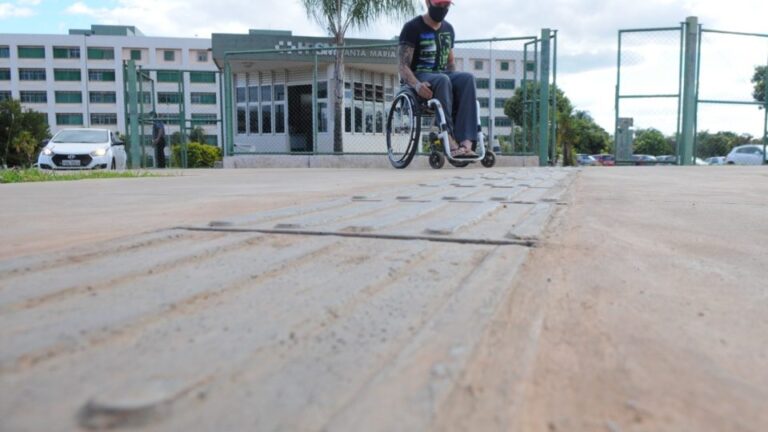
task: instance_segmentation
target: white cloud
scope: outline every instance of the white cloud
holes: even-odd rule
[[[29,17],[34,15],[34,10],[30,8],[24,7],[20,7],[10,3],[0,3],[0,19],[14,18]]]

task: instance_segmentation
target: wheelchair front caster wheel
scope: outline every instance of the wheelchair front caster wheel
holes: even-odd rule
[[[488,168],[492,168],[495,164],[496,162],[496,158],[495,154],[491,151],[487,151],[485,156],[482,160],[481,163],[484,167]]]
[[[435,151],[432,151],[429,156],[429,164],[431,168],[436,169],[440,169],[444,166],[445,162],[445,158],[443,154]]]

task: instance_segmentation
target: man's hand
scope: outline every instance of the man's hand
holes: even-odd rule
[[[433,92],[431,91],[431,87],[430,83],[425,81],[426,82],[420,82],[415,88],[419,96],[427,100],[431,100],[433,96]]]

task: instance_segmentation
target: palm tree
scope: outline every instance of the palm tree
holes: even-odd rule
[[[415,7],[414,0],[300,0],[309,17],[314,19],[319,25],[327,30],[336,46],[343,46],[346,33],[351,28],[363,29],[368,27],[382,16],[386,16],[392,19],[402,19],[415,14]],[[342,120],[343,98],[343,75],[344,49],[335,50],[334,86],[334,152],[343,152],[343,138]]]

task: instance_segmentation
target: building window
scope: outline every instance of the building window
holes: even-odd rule
[[[484,67],[483,62],[482,60],[475,60],[474,63],[474,70],[478,71],[482,71]]]
[[[167,125],[179,125],[180,120],[179,118],[179,114],[177,113],[162,113],[164,114],[159,114],[157,115],[160,120]]]
[[[488,108],[489,106],[489,98],[485,98],[481,97],[477,99],[481,108]]]
[[[38,104],[47,103],[47,93],[44,91],[20,91],[20,101],[23,103],[33,103]]]
[[[101,48],[89,47],[87,52],[88,60],[114,60],[115,56],[114,55],[114,48]]]
[[[190,72],[190,83],[216,83],[216,76],[215,72]]]
[[[81,81],[81,69],[54,69],[54,80],[57,81],[77,81],[77,82]]]
[[[197,105],[215,105],[217,101],[216,100],[216,93],[205,93],[193,92],[190,96],[191,103]]]
[[[217,146],[218,144],[218,136],[216,135],[205,135],[204,137],[205,143],[210,145]]]
[[[272,100],[272,88],[271,84],[266,86],[262,86],[261,89],[261,101],[262,103],[267,102],[271,102]]]
[[[503,71],[509,71],[510,67],[510,65],[508,61],[502,61],[500,64],[500,70]]]
[[[494,123],[496,127],[510,127],[512,126],[512,122],[510,118],[508,117],[495,117]]]
[[[0,81],[9,81],[11,78],[11,74],[10,69],[6,68],[2,68],[4,69],[0,69]]]
[[[285,99],[285,86],[281,84],[276,84],[274,87],[274,97],[275,101],[284,101]]]
[[[476,79],[476,88],[479,89],[489,89],[489,79],[479,78],[480,79]]]
[[[133,60],[140,61],[142,58],[142,54],[141,50],[137,49],[133,49],[131,50],[130,51],[130,59]]]
[[[92,113],[90,117],[92,125],[117,125],[117,114],[113,113]]]
[[[535,72],[536,70],[536,65],[534,61],[528,61],[526,64],[526,72]]]
[[[10,50],[8,46],[0,46],[0,58],[9,58],[10,56]]]
[[[259,109],[258,105],[252,105],[248,107],[249,117],[249,129],[250,133],[255,134],[259,134]]]
[[[262,133],[272,133],[272,109],[271,105],[262,105],[261,109],[262,111]]]
[[[503,109],[505,106],[506,100],[508,99],[500,98],[496,98],[495,101],[495,108],[499,108]]]
[[[164,50],[163,57],[164,55],[164,61],[168,62],[172,62],[175,61],[175,51],[171,50]]]
[[[194,114],[194,112],[191,116],[193,126],[213,125],[217,125],[218,121],[217,120],[217,114]]]
[[[249,86],[247,89],[248,101],[251,102],[258,103],[259,93],[259,87],[257,86]],[[243,101],[238,100],[238,102],[245,102],[245,99],[241,100]]]
[[[116,104],[116,92],[90,92],[89,99],[91,103],[98,104]]]
[[[12,97],[12,95],[10,91],[0,91],[0,102],[7,100],[10,100]]]
[[[80,47],[53,47],[53,55],[55,59],[80,59]]]
[[[45,48],[41,46],[18,46],[18,57],[22,59],[45,59]]]
[[[489,117],[485,116],[486,117],[481,117],[481,127],[488,127],[489,125]]]
[[[46,73],[45,69],[30,69],[21,68],[19,71],[19,81],[46,81]]]
[[[238,134],[245,134],[246,132],[246,114],[245,107],[238,107],[237,110],[237,130]]]
[[[55,91],[55,102],[58,104],[78,104],[82,103],[82,93],[78,91]]]
[[[181,104],[181,95],[177,92],[158,92],[158,104]]]
[[[197,61],[203,63],[208,62],[208,53],[209,52],[200,50],[196,52]]]
[[[236,92],[236,99],[237,103],[245,103],[246,101],[246,88],[244,87],[237,87]]]
[[[516,81],[513,79],[498,79],[495,81],[495,85],[496,89],[507,90],[514,90],[516,86]]]
[[[89,81],[115,82],[115,70],[89,70]]]
[[[56,121],[57,125],[68,126],[83,126],[83,115],[80,113],[56,113]]]
[[[180,71],[176,70],[165,70],[161,71],[157,71],[157,82],[176,83],[180,82],[181,75]]]

